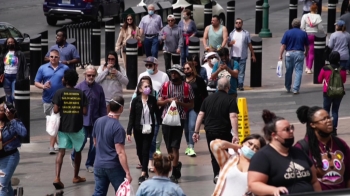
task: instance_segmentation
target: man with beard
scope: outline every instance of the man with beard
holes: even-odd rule
[[[51,47],[49,51],[50,51],[53,49],[59,51],[60,61],[60,63],[62,63],[66,65],[71,69],[76,69],[76,64],[80,62],[80,56],[75,46],[71,44],[66,42],[67,36],[66,32],[62,31],[58,31],[56,35],[56,44],[52,46]],[[44,61],[47,62],[50,60],[49,57],[49,52],[45,55]]]
[[[257,61],[256,60],[253,48],[251,42],[250,37],[250,33],[246,30],[242,29],[243,24],[243,20],[239,18],[237,18],[235,24],[235,28],[230,34],[228,40],[228,44],[227,42],[228,47],[231,47],[230,51],[230,55],[231,59],[237,61],[239,64],[238,85],[238,89],[241,91],[245,90],[244,89],[244,81],[245,75],[246,61],[248,57],[248,47],[252,55],[251,57],[253,62]]]
[[[203,40],[202,40],[204,47],[206,51],[216,51],[217,49],[225,47],[227,40],[227,34],[228,36],[227,28],[224,26],[220,24],[220,18],[218,15],[214,15],[212,16],[211,25],[206,26],[203,36]]]
[[[56,177],[53,183],[56,189],[63,189],[65,185],[61,182],[60,177],[65,150],[74,148],[76,150],[75,157],[74,176],[72,182],[77,183],[85,182],[87,180],[79,176],[80,165],[81,161],[81,153],[82,147],[84,143],[85,134],[83,128],[83,115],[86,115],[87,113],[88,100],[84,93],[80,90],[74,87],[77,83],[79,77],[76,71],[69,69],[64,72],[64,76],[62,82],[65,88],[57,90],[53,98],[52,102],[54,106],[53,110],[55,114],[60,113],[60,124],[58,134],[57,134],[59,142],[59,152],[56,159]]]
[[[84,119],[83,126],[85,134],[85,138],[81,151],[84,148],[88,137],[90,138],[89,142],[90,144],[87,159],[85,165],[88,172],[93,173],[93,169],[95,157],[95,148],[93,144],[92,133],[93,127],[96,120],[101,117],[107,115],[106,103],[105,98],[104,92],[102,86],[95,82],[95,78],[97,75],[97,71],[95,67],[91,65],[86,67],[85,76],[85,80],[78,84],[74,87],[83,91],[89,101],[88,110],[86,115],[84,115]],[[75,149],[72,151],[71,158],[71,163],[74,168]]]
[[[50,51],[50,62],[40,66],[37,72],[35,79],[35,86],[38,88],[43,90],[43,94],[42,96],[44,112],[46,116],[50,116],[53,108],[52,99],[55,92],[59,89],[63,88],[62,80],[65,71],[69,69],[65,64],[59,63],[60,59],[59,52],[54,49]],[[56,142],[56,136],[50,136],[50,141],[49,154],[56,154],[55,150],[58,150],[54,146]]]
[[[189,109],[193,108],[194,104],[194,94],[191,86],[182,80],[185,75],[183,71],[183,67],[181,65],[175,64],[168,71],[171,77],[171,82],[169,81],[164,83],[159,92],[158,105],[164,106],[162,118],[164,118],[172,102],[175,101],[179,114],[181,121],[181,126],[174,126],[162,125],[164,140],[169,156],[170,154],[174,157],[172,166],[173,164],[172,174],[170,178],[173,183],[178,183],[178,180],[181,176],[181,170],[182,164],[179,160],[179,152],[182,135],[184,126],[184,122],[186,118],[186,113],[185,109]]]

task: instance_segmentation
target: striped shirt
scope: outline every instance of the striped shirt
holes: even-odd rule
[[[175,85],[171,82],[169,82],[168,89],[168,93],[164,93],[168,95],[169,96],[165,97],[163,95],[163,89],[165,82],[162,86],[159,92],[158,97],[162,97],[163,99],[172,98],[176,98],[181,102],[187,103],[194,99],[194,94],[192,89],[190,85],[188,85],[189,87],[189,91],[188,100],[184,101],[184,82],[183,82],[179,85]],[[186,113],[183,108],[183,107],[178,105],[178,110],[181,119],[186,119]],[[164,118],[170,105],[170,103],[165,106],[162,114],[162,118]]]

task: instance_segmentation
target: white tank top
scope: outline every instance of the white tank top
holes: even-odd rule
[[[241,172],[237,167],[237,165],[235,165],[227,172],[225,184],[222,190],[221,196],[242,196],[246,193],[248,189],[247,176],[247,172]]]

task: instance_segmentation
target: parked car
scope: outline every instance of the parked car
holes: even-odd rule
[[[141,2],[136,6],[145,6],[149,4],[156,4],[159,2],[169,1],[172,5],[173,9],[180,7],[184,8],[193,5],[193,19],[196,23],[197,27],[197,29],[202,30],[204,30],[204,5],[205,5],[211,2],[213,3],[212,12],[213,15],[217,15],[220,16],[220,21],[222,25],[225,25],[226,18],[225,11],[221,5],[219,4],[214,0],[141,0]]]
[[[104,16],[112,17],[116,19],[121,18],[123,12],[125,7],[124,0],[45,0],[43,7],[44,14],[46,17],[47,23],[52,26],[56,25],[57,21],[60,20],[70,19],[74,22],[77,22],[81,20],[86,20],[101,21]]]
[[[11,24],[6,22],[0,22],[0,50],[2,50],[2,47],[6,39],[11,36],[16,39],[16,41],[20,44],[20,48],[22,52],[24,52],[25,55],[27,60],[27,63],[29,63],[30,57],[30,49],[29,51],[30,38],[28,34],[24,33],[22,33],[18,30]]]

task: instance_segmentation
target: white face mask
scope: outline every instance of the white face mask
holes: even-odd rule
[[[218,62],[217,58],[213,58],[211,61],[211,65],[212,63],[213,65],[217,63]]]

